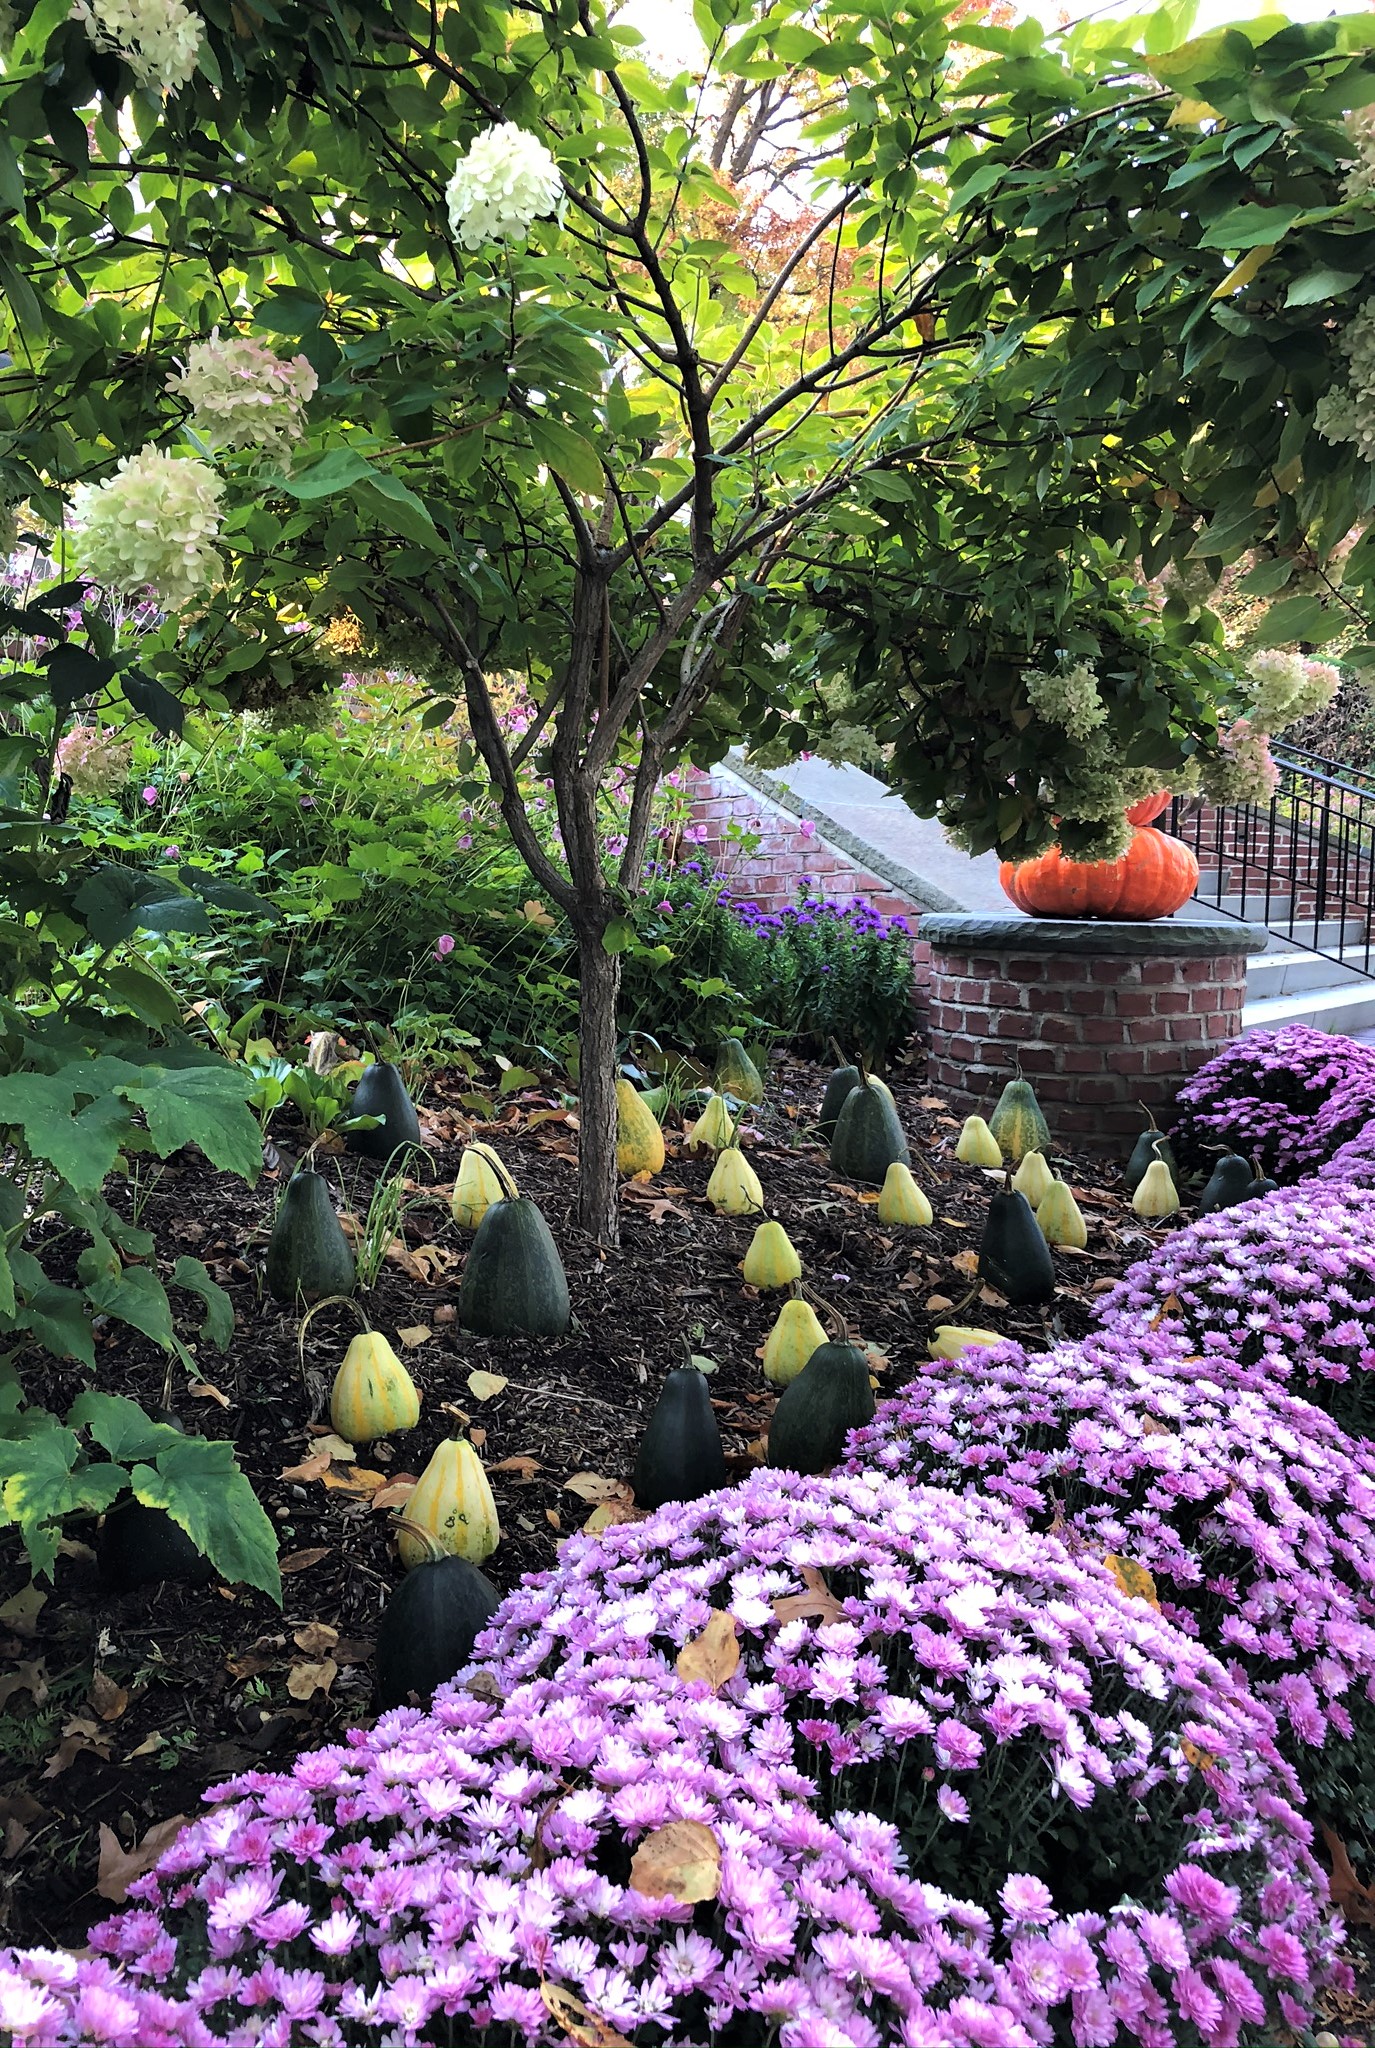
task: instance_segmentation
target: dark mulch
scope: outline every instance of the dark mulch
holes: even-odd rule
[[[564,1483],[579,1473],[624,1479],[664,1374],[691,1349],[718,1361],[710,1386],[734,1472],[757,1463],[773,1400],[756,1356],[780,1303],[744,1287],[739,1269],[753,1226],[714,1215],[703,1199],[709,1169],[672,1140],[665,1173],[625,1194],[621,1249],[606,1254],[575,1229],[576,1138],[553,1095],[522,1094],[480,1133],[502,1151],[523,1191],[540,1200],[567,1263],[576,1324],[564,1342],[476,1340],[459,1329],[454,1310],[466,1239],[452,1226],[446,1201],[469,1125],[457,1103],[472,1081],[441,1075],[427,1091],[427,1153],[398,1246],[364,1303],[371,1321],[402,1349],[425,1402],[419,1429],[330,1468],[328,1478],[292,1477],[325,1429],[329,1382],[356,1323],[341,1307],[314,1316],[298,1366],[298,1318],[266,1298],[261,1271],[266,1232],[287,1163],[250,1192],[191,1153],[171,1161],[145,1193],[141,1216],[167,1258],[199,1256],[234,1297],[237,1331],[229,1354],[203,1353],[203,1369],[225,1403],[174,1382],[174,1403],[187,1427],[234,1440],[241,1463],[280,1532],[285,1610],[244,1589],[166,1584],[101,1602],[86,1543],[69,1543],[38,1614],[13,1601],[28,1581],[22,1558],[7,1552],[0,1608],[0,1934],[15,1942],[75,1945],[110,1908],[110,1870],[157,1825],[194,1812],[205,1786],[337,1736],[370,1716],[369,1648],[381,1606],[399,1575],[378,1488],[419,1472],[444,1428],[443,1403],[462,1409],[493,1476],[504,1540],[486,1569],[502,1589],[556,1563],[558,1542],[594,1511]],[[919,1084],[895,1084],[917,1171],[937,1210],[930,1230],[888,1232],[854,1189],[836,1181],[809,1130],[824,1078],[818,1068],[782,1065],[751,1150],[769,1202],[798,1246],[808,1281],[882,1357],[880,1387],[891,1389],[921,1356],[936,1322],[972,1320],[1039,1346],[1087,1327],[1092,1295],[1149,1245],[1113,1171],[1078,1157],[1061,1161],[1091,1224],[1091,1252],[1056,1256],[1063,1285],[1051,1310],[1012,1309],[976,1292],[968,1274],[992,1182],[952,1159],[957,1123]],[[121,1325],[102,1332],[100,1386],[156,1405],[166,1361]],[[29,1396],[63,1408],[83,1382],[78,1369],[29,1370]],[[347,1206],[364,1215],[377,1168],[346,1157],[333,1161]],[[476,1368],[508,1381],[495,1397],[476,1400],[467,1383]],[[429,1333],[407,1349],[397,1331]],[[272,1126],[285,1154],[294,1133]]]

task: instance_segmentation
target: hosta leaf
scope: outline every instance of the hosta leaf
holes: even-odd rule
[[[164,1508],[230,1583],[254,1585],[280,1603],[281,1588],[273,1527],[246,1478],[236,1464],[231,1444],[182,1436],[158,1455],[156,1469],[146,1463],[135,1466],[131,1478],[136,1497],[147,1505]]]

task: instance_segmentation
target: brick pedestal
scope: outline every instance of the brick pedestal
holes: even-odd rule
[[[1076,922],[971,913],[936,913],[922,917],[921,938],[929,944],[930,1078],[957,1115],[987,1114],[1018,1064],[1037,1092],[1053,1132],[1082,1147],[1118,1150],[1142,1128],[1142,1103],[1165,1122],[1180,1084],[1240,1030],[1247,954],[1262,949],[1266,934],[1248,925],[1227,922]]]

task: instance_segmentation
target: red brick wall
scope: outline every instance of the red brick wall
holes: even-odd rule
[[[1180,1084],[1240,1030],[1246,963],[1244,954],[1182,959],[966,954],[938,949],[930,963],[930,1078],[958,1114],[988,1113],[1018,1062],[1042,1103],[1053,1132],[1081,1145],[1117,1150],[1142,1128],[1141,1103],[1163,1119]]]
[[[1268,886],[1272,898],[1293,896],[1296,918],[1319,915],[1317,888],[1321,855],[1317,826],[1309,828],[1302,816],[1294,821],[1262,811],[1219,810],[1194,800],[1185,806],[1180,823],[1181,834],[1196,852],[1202,869],[1210,873],[1222,868],[1222,894],[1245,894],[1254,901],[1258,915]],[[1365,849],[1369,843],[1355,816],[1333,815],[1328,841],[1321,916],[1369,920],[1373,866]],[[1214,889],[1205,883],[1205,902]]]

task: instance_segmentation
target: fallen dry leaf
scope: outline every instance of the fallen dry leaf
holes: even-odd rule
[[[551,1527],[557,1530],[562,1528],[561,1516],[556,1509],[546,1507],[545,1512],[545,1518]]]
[[[683,1903],[695,1903],[715,1898],[720,1888],[721,1852],[719,1841],[711,1829],[704,1824],[689,1820],[674,1820],[648,1834],[637,1849],[631,1863],[629,1886],[644,1896],[654,1898],[671,1897]]]
[[[314,1454],[324,1453],[335,1462],[351,1463],[356,1461],[357,1451],[354,1445],[333,1432],[328,1432],[316,1440],[313,1449]]]
[[[1170,1437],[1174,1434],[1165,1423],[1150,1415],[1142,1417],[1141,1429],[1142,1435]]]
[[[943,1111],[949,1107],[945,1099],[928,1095],[918,1099],[918,1106],[924,1110]]]
[[[292,1665],[287,1678],[287,1691],[291,1697],[303,1703],[309,1701],[318,1690],[328,1693],[340,1667],[333,1658],[327,1656],[317,1661],[297,1662]]]
[[[396,1335],[404,1348],[416,1348],[428,1340],[434,1334],[428,1325],[419,1324],[398,1329]]]
[[[960,1272],[970,1277],[977,1277],[979,1263],[978,1254],[971,1249],[953,1255],[950,1263]]]
[[[17,1792],[0,1798],[0,1822],[3,1826],[3,1854],[6,1860],[12,1860],[20,1851],[29,1838],[33,1826],[39,1821],[47,1818],[47,1810],[27,1793]]]
[[[31,1582],[0,1605],[0,1629],[30,1639],[35,1633],[37,1618],[47,1600],[47,1593]]]
[[[952,1309],[954,1304],[952,1299],[940,1293],[933,1293],[926,1300],[924,1306],[927,1311],[935,1313],[946,1311]]]
[[[1359,1882],[1342,1840],[1324,1823],[1319,1822],[1320,1830],[1332,1865],[1329,1883],[1330,1897],[1347,1921],[1352,1925],[1375,1926],[1375,1892]]]
[[[608,1527],[620,1524],[631,1523],[645,1519],[648,1511],[618,1502],[600,1503],[582,1526],[584,1533],[598,1533]]]
[[[480,1402],[495,1398],[507,1388],[509,1381],[504,1376],[478,1369],[468,1374],[466,1384],[475,1399]]]
[[[301,1572],[310,1568],[326,1559],[331,1553],[330,1547],[323,1546],[304,1549],[284,1555],[279,1560],[279,1569],[283,1576]]]
[[[223,1408],[228,1409],[231,1405],[229,1397],[211,1383],[204,1380],[198,1380],[189,1386],[186,1390],[190,1398],[214,1401]]]
[[[339,1631],[329,1624],[313,1621],[296,1630],[292,1639],[296,1647],[307,1657],[319,1657],[323,1652],[332,1651],[339,1639]]]
[[[139,1877],[148,1872],[186,1824],[185,1815],[177,1815],[150,1828],[133,1850],[125,1852],[112,1828],[105,1824],[100,1825],[98,1874],[95,1889],[99,1896],[115,1904],[124,1904],[129,1886]]]
[[[362,1497],[369,1497],[386,1484],[386,1475],[367,1468],[356,1467],[343,1471],[330,1470],[322,1475],[323,1484],[329,1489]]]
[[[978,1298],[983,1305],[994,1308],[999,1308],[1008,1306],[1007,1298],[997,1290],[985,1285],[980,1288]]]
[[[1109,1552],[1104,1558],[1104,1562],[1119,1588],[1130,1598],[1141,1600],[1156,1610],[1160,1609],[1154,1578],[1147,1568],[1129,1558]]]
[[[716,1693],[739,1669],[741,1655],[735,1618],[728,1613],[718,1611],[713,1613],[704,1630],[684,1646],[675,1660],[675,1670],[686,1682],[703,1681]]]
[[[401,1506],[408,1500],[418,1482],[414,1476],[396,1477],[372,1495],[370,1505],[374,1511],[385,1510]]]
[[[556,2024],[578,2048],[632,2048],[632,2044],[624,2036],[591,2012],[583,2002],[564,1988],[541,1981],[540,1992],[546,2007]]]
[[[129,1692],[110,1678],[104,1671],[96,1670],[93,1675],[89,1696],[89,1702],[93,1710],[103,1722],[113,1722],[122,1716],[129,1703]]]
[[[164,1739],[160,1732],[155,1730],[148,1735],[130,1752],[125,1760],[130,1761],[154,1754],[163,1747]]]
[[[563,1484],[565,1489],[590,1502],[624,1500],[628,1502],[634,1498],[627,1483],[590,1472],[579,1472]]]
[[[279,1475],[280,1480],[307,1483],[322,1479],[328,1471],[331,1461],[328,1452],[313,1453],[298,1465],[282,1470]]]
[[[238,1655],[224,1658],[225,1667],[236,1680],[242,1681],[258,1676],[274,1667],[279,1660],[279,1654],[255,1647]]]
[[[831,1592],[821,1574],[813,1568],[802,1568],[801,1575],[806,1592],[777,1598],[771,1603],[773,1612],[780,1624],[801,1619],[815,1619],[825,1625],[844,1620],[844,1608]]]
[[[542,1468],[538,1460],[528,1456],[516,1455],[487,1467],[488,1475],[511,1472],[515,1474],[522,1483],[529,1483]]]

